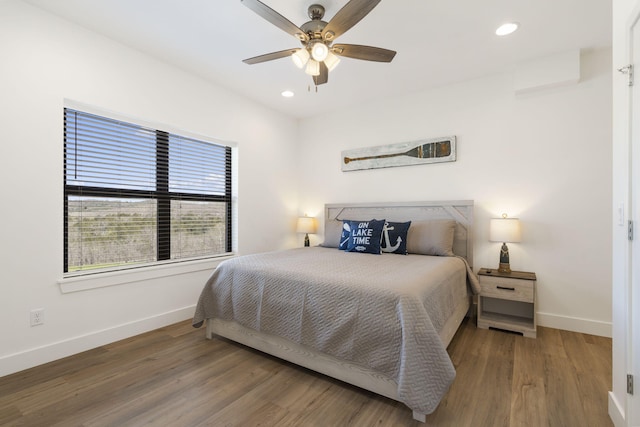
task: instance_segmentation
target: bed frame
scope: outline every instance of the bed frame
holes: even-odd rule
[[[270,334],[261,333],[245,327],[235,322],[218,319],[208,319],[206,329],[206,335],[210,340],[216,335],[229,339],[301,366],[395,400],[399,400],[397,392],[398,384],[391,378],[376,371],[359,366]],[[325,219],[346,219],[383,218],[390,221],[398,221],[440,219],[453,219],[457,222],[454,238],[454,253],[467,259],[469,265],[473,267],[473,201],[454,201],[391,203],[325,204]],[[469,305],[461,305],[456,313],[448,320],[440,334],[443,342],[447,347],[468,311]],[[422,422],[426,422],[426,415],[413,410],[413,418]]]

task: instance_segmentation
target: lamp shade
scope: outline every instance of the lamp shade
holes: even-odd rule
[[[326,58],[324,62],[328,69],[328,71],[332,71],[338,64],[340,60],[336,55],[329,51]]]
[[[309,53],[306,48],[303,48],[299,49],[291,56],[294,63],[298,68],[302,69],[306,64],[310,57]]]
[[[502,218],[494,218],[490,220],[490,224],[489,237],[490,241],[507,243],[510,242],[521,242],[521,232],[519,218],[507,218],[506,216]]]
[[[310,217],[299,217],[297,223],[297,232],[300,233],[306,233],[304,234],[310,233],[312,234],[316,232],[316,223],[314,218]]]
[[[319,62],[313,59],[309,59],[306,65],[305,72],[307,74],[313,76],[318,76],[320,73],[320,67]]]

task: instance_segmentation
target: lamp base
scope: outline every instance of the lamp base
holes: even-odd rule
[[[508,263],[499,263],[499,267],[498,270],[500,273],[507,274],[511,273],[512,271],[510,268],[510,264]]]
[[[309,247],[310,246],[310,242],[308,234],[305,234],[304,245],[305,247]]]

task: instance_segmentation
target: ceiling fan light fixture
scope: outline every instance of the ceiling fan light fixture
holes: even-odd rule
[[[310,55],[306,48],[301,48],[291,55],[292,60],[297,67],[301,69],[306,65],[308,60],[309,60]]]
[[[307,63],[305,71],[305,73],[311,76],[318,76],[320,73],[320,66],[319,62],[313,59],[310,59]]]
[[[314,60],[321,62],[325,60],[329,52],[329,50],[326,44],[325,44],[321,41],[317,41],[312,45],[311,50],[311,55]]]
[[[327,83],[329,71],[334,69],[341,60],[335,56],[344,56],[359,60],[381,62],[391,62],[396,54],[395,51],[364,45],[344,44],[332,46],[334,40],[352,28],[374,9],[381,0],[344,0],[347,4],[343,7],[327,22],[322,20],[326,9],[320,4],[312,4],[307,10],[311,20],[299,26],[293,23],[276,11],[259,0],[242,0],[242,3],[265,20],[287,33],[293,36],[301,42],[302,47],[272,52],[243,60],[247,65],[257,64],[290,56],[297,67],[304,69],[305,73],[313,77],[313,82],[316,87]]]
[[[326,58],[324,62],[327,67],[328,71],[332,71],[338,64],[340,62],[340,58],[331,52],[329,51]]]

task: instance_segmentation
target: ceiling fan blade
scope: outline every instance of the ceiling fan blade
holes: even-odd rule
[[[322,62],[318,65],[320,65],[320,74],[317,76],[312,76],[314,82],[316,86],[327,83],[328,81],[328,69],[324,62]]]
[[[299,49],[289,49],[281,51],[274,52],[254,57],[243,60],[244,63],[251,65],[264,62],[273,60],[278,59],[289,56],[296,52]]]
[[[335,44],[331,49],[333,53],[340,56],[363,60],[381,62],[391,62],[397,52],[390,50],[376,47],[350,44]]]
[[[309,39],[308,35],[297,26],[277,12],[258,0],[241,0],[242,3],[263,18],[284,31],[292,35],[302,41],[308,41]]]
[[[367,15],[382,0],[351,0],[341,9],[337,13],[324,28],[322,33],[323,37],[329,40],[337,37],[349,30],[351,28]],[[327,36],[328,32],[332,34],[331,36]]]

